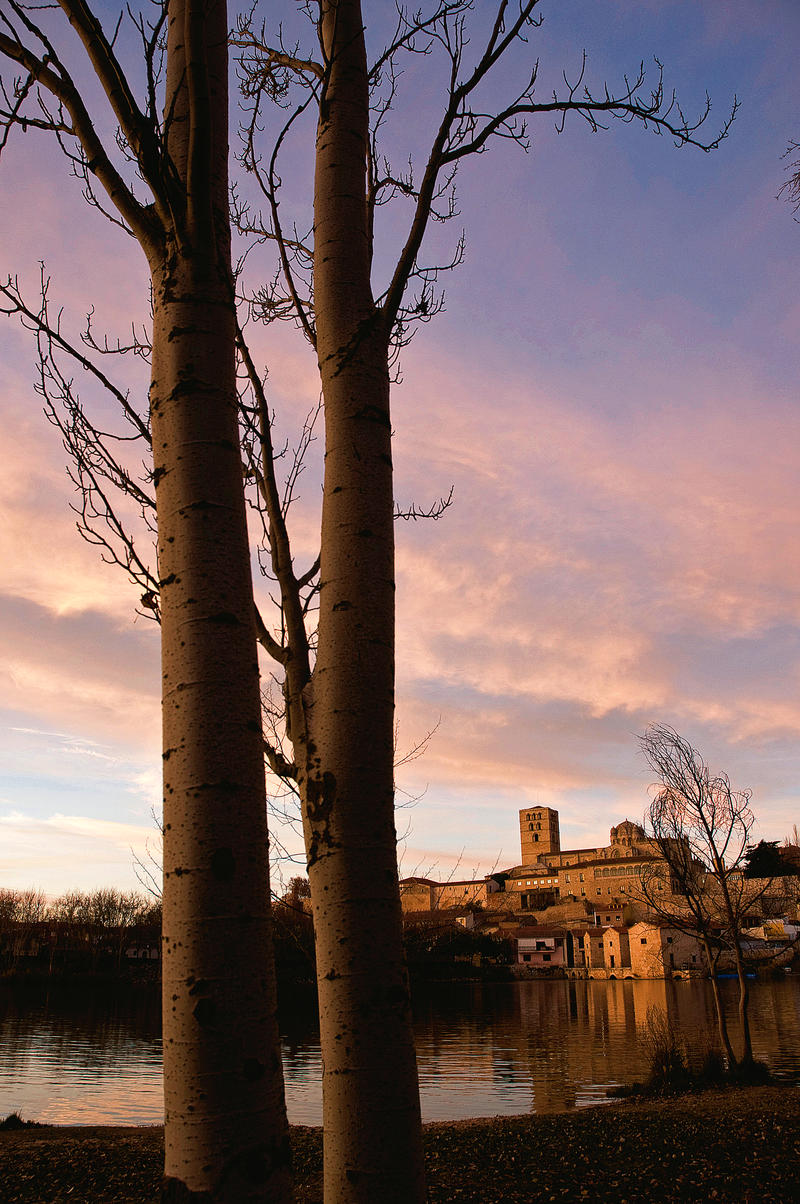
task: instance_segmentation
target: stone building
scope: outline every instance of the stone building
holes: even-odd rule
[[[425,878],[408,878],[401,883],[404,912],[446,911],[463,916],[485,931],[504,932],[517,940],[517,962],[533,971],[554,970],[567,976],[653,979],[703,973],[706,961],[698,941],[656,918],[644,896],[642,880],[670,907],[681,907],[680,897],[671,895],[670,875],[658,849],[639,825],[627,819],[611,828],[608,845],[575,849],[561,849],[558,811],[537,806],[519,810],[521,863],[481,879],[438,883]],[[765,915],[787,914],[788,901],[797,904],[797,878],[780,885],[781,895],[766,899]],[[742,881],[742,889],[760,901],[764,883]],[[754,933],[750,941],[765,949],[768,941]],[[713,875],[707,875],[713,895]]]
[[[520,864],[492,874],[483,879],[440,883],[423,877],[406,878],[400,882],[403,911],[502,907],[517,913],[559,909],[558,920],[572,921],[585,914],[608,913],[610,922],[630,922],[639,917],[636,907],[636,883],[644,864],[653,857],[653,848],[639,825],[626,820],[611,829],[608,846],[561,850],[559,813],[551,808],[538,806],[520,810],[519,815],[522,860]]]
[[[567,965],[567,931],[560,926],[537,925],[520,928],[517,933],[517,960],[519,964],[552,968]]]
[[[537,806],[533,808],[524,809],[519,812],[521,853],[523,863],[536,861],[543,856],[556,855],[560,853],[560,832],[558,812],[550,808]]]
[[[500,885],[492,879],[450,881],[442,883],[420,877],[412,877],[401,880],[400,885],[402,907],[404,912],[481,908],[488,907],[490,895],[500,893]]]
[[[700,945],[697,939],[674,928],[666,922],[642,922],[632,925],[628,932],[630,947],[630,964],[633,975],[638,978],[661,978],[670,976],[676,972],[682,972],[688,975],[701,973],[706,968]]]
[[[638,896],[636,882],[644,864],[657,855],[657,849],[646,837],[641,826],[626,819],[610,829],[610,843],[605,846],[561,850],[558,812],[549,808],[538,807],[520,810],[519,814],[522,861],[496,876],[502,882],[506,893],[515,896],[513,908],[520,911],[538,911],[568,898],[595,903],[613,902],[630,907]]]

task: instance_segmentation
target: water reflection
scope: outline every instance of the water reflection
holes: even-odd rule
[[[162,1113],[160,998],[157,989],[134,991],[62,984],[49,989],[40,986],[5,988],[0,992],[0,1116],[15,1110],[28,1118],[59,1124],[158,1124]]]
[[[415,990],[414,1009],[423,1114],[426,1120],[457,1119],[471,1116],[560,1111],[601,1101],[609,1085],[643,1077],[646,1067],[638,1034],[652,1005],[664,1007],[691,1049],[699,1050],[715,1029],[713,1001],[706,982],[572,981],[508,984],[431,984]],[[162,1120],[160,1012],[157,990],[74,989],[0,988],[0,1116],[16,1109],[28,1117],[56,1123],[147,1124]],[[314,999],[307,994],[293,997],[282,1011],[282,1036],[289,1114],[293,1123],[321,1123],[320,1052]],[[800,979],[753,983],[751,1013],[755,1053],[782,1076],[800,1078]],[[737,983],[724,983],[734,1046],[739,1038],[736,1019]]]

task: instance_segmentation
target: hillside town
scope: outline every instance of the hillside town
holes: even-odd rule
[[[449,925],[486,935],[504,936],[513,943],[518,974],[607,979],[627,979],[701,976],[709,972],[701,941],[681,922],[686,908],[657,845],[647,838],[641,826],[627,819],[610,829],[609,845],[565,850],[561,848],[559,814],[549,807],[537,806],[519,810],[521,862],[478,879],[437,882],[424,877],[408,877],[400,883],[406,924],[440,930]],[[737,869],[737,882],[745,901],[742,917],[742,944],[749,963],[758,970],[788,969],[798,958],[800,886],[800,848],[783,848],[787,872],[767,879],[747,878]],[[705,875],[705,889],[712,900],[719,884],[711,872]],[[730,954],[721,951],[719,969],[732,969]]]
[[[710,966],[700,937],[686,921],[687,906],[658,847],[638,824],[626,819],[611,829],[608,845],[562,850],[559,813],[538,805],[519,811],[520,862],[478,878],[438,881],[417,875],[400,880],[407,952],[412,973],[435,977],[496,972],[522,978],[655,979],[706,976]],[[109,888],[84,895],[74,891],[50,903],[40,890],[16,891],[0,887],[0,972],[140,974],[148,962],[147,976],[159,975],[161,903],[134,891],[126,893]],[[800,845],[786,844],[770,878],[748,876],[746,864],[729,872],[729,887],[735,885],[739,899],[740,942],[750,970],[771,973],[800,968]],[[274,906],[274,940],[278,975],[287,981],[312,980],[315,957],[308,879],[296,876]],[[711,933],[717,973],[733,972],[734,959],[725,937],[716,875],[701,871],[711,914],[720,911],[719,931]]]

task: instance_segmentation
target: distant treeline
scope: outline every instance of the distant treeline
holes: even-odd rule
[[[161,901],[135,891],[122,892],[114,888],[103,888],[89,892],[69,891],[49,903],[43,891],[34,888],[23,890],[0,888],[0,972],[7,975],[38,968],[53,972],[110,972],[118,974],[133,961],[157,961],[159,957],[161,928]]]
[[[0,887],[0,975],[7,977],[23,974],[76,975],[86,974],[158,977],[162,913],[161,900],[138,892],[105,888],[87,892],[71,890],[50,902],[40,889],[16,890]],[[456,921],[454,913],[442,911],[423,915],[407,914],[404,923],[406,950],[412,977],[494,977],[515,960],[511,944],[501,936],[466,930]],[[309,908],[307,879],[292,878],[284,895],[273,902],[273,933],[277,976],[284,983],[314,983],[316,974],[313,923]]]

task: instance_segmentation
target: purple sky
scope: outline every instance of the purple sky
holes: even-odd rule
[[[399,771],[402,790],[422,799],[399,813],[404,873],[469,874],[518,857],[517,809],[535,800],[559,809],[565,846],[602,843],[612,822],[643,815],[650,776],[635,740],[650,720],[672,724],[739,787],[752,789],[757,838],[781,839],[800,818],[800,649],[798,572],[800,420],[797,408],[800,230],[778,193],[789,161],[780,158],[800,130],[796,82],[800,27],[795,0],[544,1],[545,25],[531,35],[529,53],[541,59],[542,95],[563,69],[574,75],[586,48],[591,83],[614,82],[657,54],[688,113],[700,107],[708,87],[720,123],[737,92],[743,107],[728,139],[710,156],[621,123],[595,135],[576,118],[559,137],[548,117],[533,124],[530,154],[504,143],[464,167],[459,183],[461,217],[435,234],[432,247],[446,253],[464,227],[467,260],[446,282],[446,312],[421,330],[403,358],[403,382],[393,393],[398,501],[425,506],[454,487],[454,505],[438,523],[398,523],[398,744],[401,755],[439,723],[426,754]],[[6,319],[0,323],[2,476],[0,885],[63,888],[135,884],[130,851],[156,835],[148,812],[160,799],[158,631],[134,612],[138,591],[77,537],[60,441],[41,413],[31,338]],[[73,335],[94,303],[99,328],[121,338],[147,312],[146,267],[136,245],[89,210],[48,139],[32,131],[14,136],[0,166],[2,264],[34,298],[40,258],[52,276],[51,295]],[[279,429],[291,438],[319,393],[313,354],[284,327],[258,334]],[[441,91],[435,63],[411,63],[388,140],[396,158],[422,146]],[[314,448],[293,525],[298,559],[312,557],[317,525],[319,447]],[[308,143],[299,138],[284,205],[309,221]],[[402,207],[383,222],[378,269],[389,265],[406,216]],[[130,389],[147,389],[142,367],[124,366]],[[251,284],[270,266],[256,252],[250,262]]]

